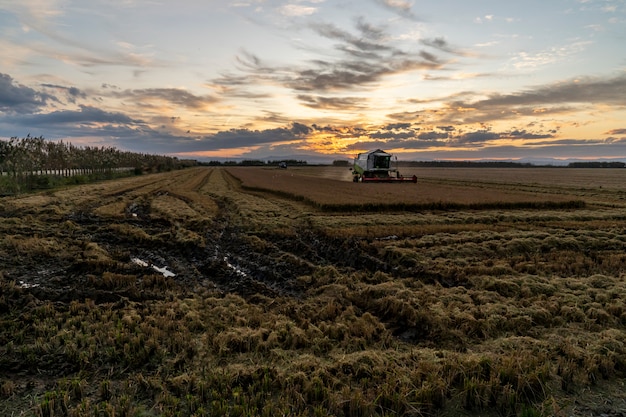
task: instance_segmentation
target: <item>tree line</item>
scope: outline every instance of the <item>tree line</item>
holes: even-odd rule
[[[399,165],[414,167],[429,167],[476,168],[536,168],[540,167],[547,168],[557,168],[562,166],[547,164],[535,164],[526,162],[500,161],[445,161],[399,161]],[[571,168],[622,168],[626,167],[626,163],[617,161],[587,161],[583,162],[571,162],[564,167]]]
[[[270,160],[268,161],[252,159],[245,159],[247,160],[235,161],[225,161],[213,160],[206,163],[200,163],[201,165],[216,166],[279,166],[283,164],[290,166],[303,166],[307,165],[307,160],[296,160],[292,159],[278,160]]]
[[[597,161],[596,161],[592,161],[588,162],[572,162],[568,164],[568,167],[575,168],[622,168],[626,167],[626,163],[622,162]]]
[[[8,140],[0,140],[0,193],[6,195],[38,189],[43,189],[65,184],[81,183],[127,175],[136,175],[146,172],[162,172],[194,165],[197,161],[183,160],[173,157],[122,151],[112,147],[96,147],[92,146],[80,147],[64,141],[54,142],[46,140],[42,137],[27,137],[23,138],[13,137]]]

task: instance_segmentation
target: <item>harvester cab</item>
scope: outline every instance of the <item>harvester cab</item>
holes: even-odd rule
[[[415,175],[411,177],[403,177],[397,169],[397,156],[396,159],[396,168],[392,168],[392,155],[382,150],[379,149],[359,154],[354,158],[353,173],[353,182],[410,182],[417,183],[417,178]]]

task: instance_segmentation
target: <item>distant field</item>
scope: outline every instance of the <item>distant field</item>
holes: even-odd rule
[[[420,179],[439,180],[491,182],[505,184],[518,184],[554,187],[564,187],[592,189],[604,188],[626,191],[626,169],[595,169],[573,168],[404,168],[407,174],[416,174]]]
[[[399,169],[403,175],[408,176],[416,175],[420,181],[450,181],[491,183],[532,186],[541,186],[565,188],[626,190],[626,169],[609,168],[605,169],[566,168],[562,167],[548,168],[446,168],[401,167]],[[291,167],[287,170],[297,174],[352,182],[351,169],[343,167],[321,166],[312,166],[310,167]]]
[[[395,209],[406,210],[468,208],[476,209],[495,208],[516,208],[582,207],[582,201],[561,187],[533,187],[526,182],[522,188],[513,184],[505,186],[500,172],[482,169],[477,169],[475,180],[459,182],[455,180],[464,176],[452,176],[455,181],[451,181],[448,171],[440,171],[443,176],[437,177],[435,172],[429,172],[432,176],[415,184],[411,183],[352,183],[349,169],[332,167],[307,167],[284,170],[272,168],[246,167],[228,168],[229,173],[240,180],[243,187],[250,190],[260,190],[278,193],[286,197],[307,202],[319,208],[327,210],[356,210],[360,209],[377,210]],[[535,173],[538,177],[542,177],[541,173]]]

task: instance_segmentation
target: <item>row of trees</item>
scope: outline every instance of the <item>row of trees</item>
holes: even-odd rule
[[[252,159],[254,160],[230,161],[219,161],[215,160],[204,164],[204,165],[215,166],[278,166],[282,164],[285,164],[289,166],[302,166],[307,165],[307,160],[296,160],[292,159],[278,160],[271,160],[267,161]]]
[[[546,164],[542,165],[527,163],[508,161],[445,161],[400,161],[399,164],[403,166],[420,167],[452,167],[456,168],[461,167],[492,168],[536,168],[538,167],[553,168],[563,167],[559,165]],[[572,162],[565,166],[571,168],[626,168],[626,163],[617,161],[592,161],[590,162]]]
[[[13,137],[8,140],[0,140],[0,193],[9,194],[40,188],[46,188],[59,183],[62,178],[74,178],[75,182],[85,182],[91,180],[110,178],[116,175],[134,173],[167,171],[193,165],[195,161],[185,161],[172,157],[137,153],[122,151],[112,147],[79,147],[67,142],[54,142],[46,140],[42,137],[28,137],[22,138]]]
[[[568,164],[568,167],[575,168],[626,168],[626,163],[622,162],[614,161],[592,161],[590,162],[572,162]]]

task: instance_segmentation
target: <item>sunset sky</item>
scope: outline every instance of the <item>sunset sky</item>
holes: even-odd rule
[[[0,138],[35,136],[67,141],[80,146],[112,146],[118,149],[209,160],[216,157],[263,158],[297,155],[339,158],[379,147],[402,158],[416,160],[557,158],[626,159],[626,0],[473,0],[174,0],[0,0]]]

